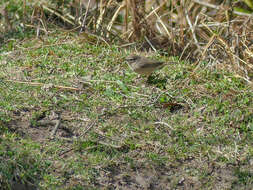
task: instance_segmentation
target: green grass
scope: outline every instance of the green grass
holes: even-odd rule
[[[13,181],[27,184],[31,183],[43,189],[94,189],[124,187],[134,188],[143,186],[134,179],[138,176],[149,176],[159,183],[152,182],[148,177],[144,177],[144,183],[159,188],[167,187],[171,188],[190,187],[194,189],[245,189],[252,187],[252,169],[253,143],[253,92],[251,87],[241,79],[234,77],[233,73],[208,67],[204,64],[193,73],[195,66],[190,63],[183,62],[163,68],[154,75],[150,84],[129,69],[123,59],[130,53],[118,48],[101,45],[92,45],[82,42],[82,38],[71,34],[67,38],[64,34],[56,33],[44,38],[44,42],[32,38],[28,38],[22,41],[17,40],[12,42],[12,48],[7,44],[1,48],[0,55],[0,142],[0,182],[3,187],[10,188]],[[62,123],[53,139],[50,138],[54,125],[39,125],[41,119],[49,121],[59,118]],[[166,61],[169,59],[155,54],[154,58]],[[80,90],[63,89],[63,87],[73,87]],[[181,105],[180,109],[175,108],[177,104]]]

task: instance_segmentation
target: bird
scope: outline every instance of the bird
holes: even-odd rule
[[[149,76],[156,70],[160,69],[166,65],[166,64],[167,63],[154,60],[141,56],[133,54],[127,57],[126,56],[126,60],[131,69],[135,72],[142,75]],[[173,63],[175,62],[171,62],[169,63]]]

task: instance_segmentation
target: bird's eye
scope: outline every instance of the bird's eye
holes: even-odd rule
[[[126,58],[126,62],[127,61],[131,63],[132,61],[132,63],[137,61],[139,58],[138,56],[130,56]]]

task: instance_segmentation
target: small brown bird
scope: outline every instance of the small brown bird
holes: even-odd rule
[[[139,74],[148,76],[152,74],[151,73],[158,69],[160,69],[167,64],[165,62],[161,62],[149,59],[148,58],[136,55],[131,55],[127,57],[126,60],[128,63],[128,64],[133,71]],[[171,62],[169,63],[173,63],[175,62]]]

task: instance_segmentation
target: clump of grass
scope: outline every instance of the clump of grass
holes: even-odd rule
[[[1,127],[1,133],[2,133],[1,137],[0,150],[1,150],[0,157],[1,162],[0,163],[0,173],[1,179],[0,183],[2,189],[7,189],[11,188],[15,184],[24,184],[34,186],[34,187],[39,186],[39,181],[43,180],[43,178],[47,175],[52,162],[48,160],[43,160],[43,156],[40,151],[41,147],[38,143],[27,140],[14,133],[10,133],[10,131],[3,132]]]

